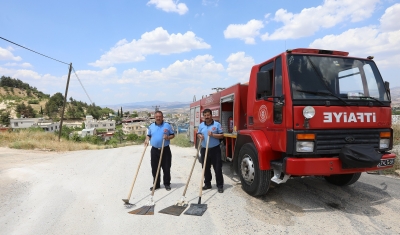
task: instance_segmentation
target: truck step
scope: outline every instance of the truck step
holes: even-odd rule
[[[284,173],[285,167],[284,160],[282,159],[280,160],[275,160],[270,162],[271,168],[273,169],[274,175],[272,179],[270,180],[278,184],[285,183],[290,177],[291,176]]]

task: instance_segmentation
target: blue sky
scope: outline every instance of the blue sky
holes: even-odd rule
[[[194,95],[198,98],[211,92],[213,87],[227,87],[240,82],[246,82],[252,65],[260,63],[288,49],[304,47],[349,51],[351,56],[362,57],[373,55],[384,79],[394,87],[400,86],[400,1],[386,0],[315,0],[301,1],[219,0],[175,1],[171,0],[113,1],[43,1],[18,0],[1,2],[0,36],[21,45],[61,61],[72,64],[92,101],[98,105],[117,104],[155,100],[172,101],[191,101]],[[44,57],[0,39],[0,75],[17,78],[51,95],[57,92],[64,94],[69,66]],[[76,76],[72,72],[68,97],[90,103]]]

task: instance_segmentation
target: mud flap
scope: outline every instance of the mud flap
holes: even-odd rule
[[[368,168],[376,166],[379,164],[383,154],[377,152],[372,146],[368,145],[345,145],[341,150],[339,154],[339,159],[341,160],[343,169],[356,168]]]

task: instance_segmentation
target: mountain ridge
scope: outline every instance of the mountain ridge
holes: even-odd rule
[[[159,110],[164,111],[175,112],[184,111],[188,111],[191,102],[170,101],[150,100],[152,101],[148,101],[134,102],[117,104],[109,105],[98,105],[101,107],[107,107],[112,109],[117,110],[121,108],[126,111],[129,110],[134,111],[148,111],[155,110],[157,105]]]

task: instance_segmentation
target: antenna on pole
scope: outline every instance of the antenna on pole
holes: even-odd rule
[[[161,106],[156,106],[158,105],[154,106],[151,106],[155,108],[155,111],[159,111],[159,107]]]
[[[212,88],[212,90],[216,90],[216,92],[218,92],[225,89],[226,88],[218,87],[214,87],[216,88]]]

